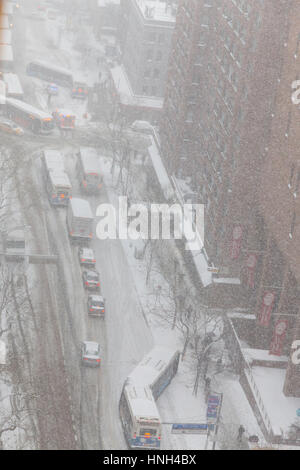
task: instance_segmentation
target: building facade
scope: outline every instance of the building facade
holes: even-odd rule
[[[123,0],[121,4],[121,44],[123,65],[134,94],[138,96],[145,96],[162,98],[164,95],[169,54],[176,17],[176,2],[155,0]]]
[[[298,174],[297,121],[298,107],[291,102],[291,83],[297,79],[297,62],[299,43],[299,22],[297,1],[250,0],[181,0],[178,9],[177,24],[173,39],[163,115],[161,121],[161,136],[164,159],[171,173],[190,180],[192,188],[198,195],[199,202],[205,204],[205,248],[211,263],[240,280],[247,295],[243,297],[244,307],[256,315],[257,320],[251,332],[251,346],[258,349],[269,349],[276,329],[287,327],[282,353],[289,355],[292,342],[299,330],[299,259],[297,221],[298,214],[297,199],[300,178]],[[290,363],[285,388],[286,395],[300,396],[299,371]]]

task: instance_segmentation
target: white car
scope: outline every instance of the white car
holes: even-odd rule
[[[86,366],[97,367],[99,367],[101,362],[100,350],[100,346],[98,343],[90,341],[84,341],[82,344],[82,352],[81,354],[82,364]]]
[[[2,131],[6,133],[15,135],[19,136],[23,136],[24,134],[24,130],[19,126],[12,121],[11,121],[8,119],[0,118],[0,131]]]
[[[84,266],[95,267],[96,263],[95,255],[93,250],[89,248],[83,247],[81,248],[79,248],[79,261],[82,266]]]

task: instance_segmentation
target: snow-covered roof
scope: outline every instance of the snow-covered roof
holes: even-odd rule
[[[3,79],[5,83],[7,86],[7,94],[10,95],[23,95],[23,89],[20,82],[19,78],[16,74],[10,73],[3,73]]]
[[[116,89],[119,95],[122,104],[128,106],[132,106],[157,109],[162,109],[163,105],[164,98],[143,96],[134,94],[132,89],[127,75],[123,65],[110,69],[111,76],[113,80]]]
[[[0,44],[0,62],[13,62],[13,50],[11,45],[4,44]]]
[[[160,421],[160,417],[152,392],[148,386],[143,386],[134,384],[129,382],[125,387],[125,393],[127,394],[133,415],[138,419],[154,419]]]
[[[174,23],[175,25],[177,8],[176,7],[175,2],[166,1],[146,0],[135,0],[136,3],[145,20],[149,20],[163,22]]]
[[[93,219],[93,215],[89,202],[85,200],[77,198],[72,198],[70,202],[74,216],[76,217],[83,218]]]
[[[243,348],[242,350],[244,355],[248,362],[250,362],[250,363],[254,360],[258,361],[273,362],[288,362],[289,358],[286,356],[277,356],[269,354],[269,350],[252,349],[248,348]]]
[[[70,180],[68,176],[64,171],[60,171],[56,169],[51,171],[50,171],[49,175],[54,186],[66,188],[71,189],[71,185]]]
[[[150,389],[158,378],[166,368],[178,354],[176,350],[161,346],[156,346],[139,364],[129,376],[128,378],[130,382],[142,386],[150,385]]]
[[[87,174],[91,173],[95,173],[100,174],[101,170],[100,169],[100,164],[97,155],[94,153],[88,148],[81,148],[80,151],[81,155],[81,159],[85,174],[86,173]]]
[[[8,29],[0,29],[0,44],[5,44],[10,45],[11,43],[12,38],[12,34],[10,30]]]
[[[43,60],[35,60],[30,62],[31,64],[35,64],[40,65],[46,68],[48,68],[52,70],[69,76],[72,77],[72,72],[68,69],[64,68],[60,66],[55,65]]]
[[[241,285],[241,282],[239,278],[229,278],[231,277],[225,278],[215,278],[217,277],[213,278],[213,283],[218,284],[238,285]]]
[[[49,149],[44,151],[44,153],[45,163],[48,170],[55,170],[59,169],[63,171],[64,169],[64,163],[62,154],[59,151],[55,150]]]
[[[40,118],[40,119],[51,120],[53,119],[51,115],[30,105],[30,104],[24,102],[13,98],[7,98],[5,103],[13,105],[14,107],[29,113]],[[1,54],[1,49],[0,52]]]
[[[150,139],[151,144],[148,148],[148,150],[154,169],[165,197],[168,200],[174,197],[174,190],[169,178],[168,174],[162,161],[158,147],[153,136],[149,136],[149,141]]]

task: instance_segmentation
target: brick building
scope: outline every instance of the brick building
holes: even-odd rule
[[[148,0],[123,0],[121,4],[122,9],[121,18],[121,44],[123,65],[134,94],[138,96],[158,97],[162,98],[164,94],[167,72],[169,54],[176,17],[176,1]]]
[[[247,331],[247,339],[255,349],[269,349],[278,321],[288,319],[288,330],[284,343],[283,353],[289,354],[291,342],[296,333],[299,316],[299,293],[300,257],[298,249],[297,198],[300,181],[300,166],[298,171],[297,122],[298,107],[291,102],[291,83],[297,79],[297,61],[299,44],[299,5],[293,0],[274,1],[270,0],[181,0],[178,8],[177,25],[173,39],[161,132],[163,154],[170,171],[180,177],[190,177],[193,189],[198,195],[199,202],[206,204],[205,235],[205,250],[213,264],[240,278],[246,295],[243,306],[256,315],[257,321]],[[300,395],[299,372],[290,364],[284,392],[288,395]],[[266,313],[265,326],[262,325],[262,312]]]

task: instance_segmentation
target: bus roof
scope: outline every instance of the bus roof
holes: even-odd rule
[[[63,74],[70,76],[73,80],[73,76],[69,69],[54,65],[42,60],[33,60],[35,61],[31,61],[30,64],[35,64],[40,65],[51,70],[56,71]]]
[[[9,19],[7,15],[0,15],[0,28],[3,29],[10,29]]]
[[[45,164],[48,170],[54,170],[59,169],[63,171],[64,171],[64,164],[63,157],[60,151],[56,150],[48,149],[43,152],[44,156]]]
[[[68,176],[65,172],[61,170],[55,169],[56,170],[51,170],[49,173],[49,175],[53,185],[59,187],[61,187],[71,189],[71,187],[72,187]]]
[[[89,202],[85,200],[77,198],[72,198],[70,202],[73,214],[76,217],[82,218],[93,219],[93,215]]]
[[[129,382],[124,386],[124,391],[127,396],[128,402],[130,406],[132,413],[135,417],[138,420],[142,419],[147,420],[147,419],[156,420],[160,423],[160,417],[151,389],[147,386],[144,387],[136,384],[133,382]]]
[[[100,174],[101,173],[99,160],[98,157],[93,150],[94,149],[85,148],[81,148],[80,151],[82,164],[84,169],[85,174],[94,173]]]
[[[10,95],[23,95],[24,93],[18,75],[11,73],[3,73],[3,79],[5,83],[7,86],[7,94]]]
[[[13,50],[11,45],[4,44],[0,44],[0,62],[13,62]]]
[[[0,44],[2,44],[11,45],[12,35],[11,31],[8,29],[0,29]]]
[[[129,376],[129,379],[133,379],[134,383],[138,383],[141,385],[148,385],[151,387],[157,380],[161,374],[176,356],[179,354],[178,351],[161,346],[156,346],[143,359]]]
[[[41,119],[49,120],[53,120],[53,117],[49,114],[30,105],[29,104],[19,100],[12,98],[7,98],[6,101],[7,104],[10,104],[16,108],[26,112],[32,115]]]

